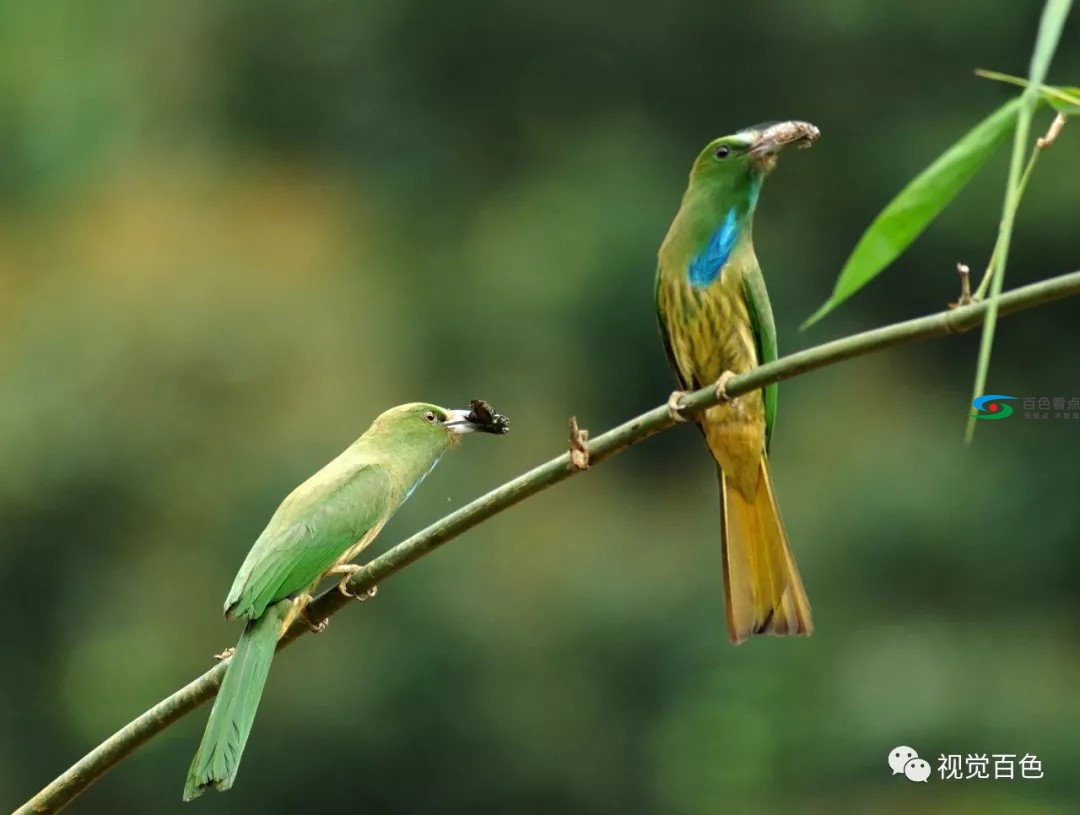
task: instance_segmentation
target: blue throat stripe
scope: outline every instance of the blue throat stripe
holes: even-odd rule
[[[691,261],[687,268],[688,279],[691,285],[704,288],[714,282],[720,275],[723,267],[729,259],[737,238],[736,209],[732,207],[722,223],[715,229],[706,245]]]
[[[441,459],[441,455],[436,458],[425,472],[415,481],[413,485],[409,487],[402,501],[402,503],[408,500],[417,488],[434,469]]]

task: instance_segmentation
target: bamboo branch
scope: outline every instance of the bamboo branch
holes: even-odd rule
[[[13,813],[57,813],[105,773],[167,727],[216,695],[226,666],[220,663],[116,732]],[[355,595],[368,590],[460,534],[533,495],[584,470],[573,465],[569,451],[517,477],[440,520],[369,562],[350,579],[348,587]],[[727,380],[725,391],[730,399],[767,385],[894,345],[966,331],[983,322],[990,303],[979,302],[861,333],[787,356]],[[638,416],[584,443],[590,467],[632,445],[675,424],[664,405]],[[998,315],[1005,315],[1080,293],[1080,271],[1019,288],[999,297]],[[313,622],[328,618],[352,602],[334,588],[321,593],[308,608]],[[714,387],[708,387],[683,396],[680,410],[691,417],[721,400]],[[278,648],[286,646],[310,629],[298,622],[283,637]]]

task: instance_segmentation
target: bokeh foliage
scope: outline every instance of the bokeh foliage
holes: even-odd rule
[[[813,151],[786,156],[765,189],[755,232],[785,351],[941,307],[958,294],[954,262],[984,265],[996,232],[1005,155],[971,184],[892,269],[820,326],[795,329],[824,299],[856,237],[895,191],[1012,90],[972,78],[976,65],[1023,74],[1041,3],[707,3],[678,0],[642,9],[614,3],[363,0],[31,4],[0,0],[0,594],[8,622],[0,687],[0,799],[13,807],[118,726],[193,676],[239,634],[218,612],[237,565],[282,494],[348,444],[384,406],[419,398],[454,406],[481,395],[514,419],[509,437],[474,439],[440,468],[384,532],[384,546],[563,447],[569,413],[595,431],[664,400],[670,387],[651,306],[653,262],[697,149],[709,138],[767,118],[805,117],[824,132]],[[733,649],[724,636],[715,480],[695,432],[677,429],[506,513],[385,585],[376,601],[337,617],[324,637],[306,639],[275,664],[236,790],[198,802],[204,812],[291,812],[344,807],[380,812],[660,813],[964,813],[1028,815],[1071,810],[1079,799],[1078,525],[1074,498],[1080,422],[1013,419],[983,427],[973,448],[961,446],[977,337],[966,336],[881,353],[784,384],[772,463],[779,497],[814,608],[818,632],[809,641],[757,641]],[[1079,135],[1067,129],[1031,181],[1012,244],[1009,285],[1076,269]],[[995,393],[1080,397],[1076,301],[1008,318],[999,328],[990,383]],[[206,715],[200,711],[137,754],[74,804],[71,812],[180,812],[181,781]],[[1043,781],[910,783],[889,777],[884,755],[900,742],[934,758],[941,752],[1034,752],[1045,761]],[[1076,15],[1066,29],[1049,82],[1079,84]]]

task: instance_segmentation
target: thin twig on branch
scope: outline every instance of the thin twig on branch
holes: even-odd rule
[[[215,696],[226,668],[223,661],[150,709],[96,747],[17,810],[14,814],[56,813],[118,763],[171,724]],[[517,477],[440,520],[371,561],[350,578],[347,588],[354,594],[364,593],[441,545],[526,498],[584,470],[574,465],[569,451]],[[726,396],[733,398],[770,384],[897,344],[965,331],[982,323],[989,303],[978,302],[931,315],[860,333],[792,354],[732,378],[726,383]],[[656,408],[586,442],[584,452],[591,467],[624,449],[675,424],[666,405]],[[1000,296],[997,314],[1005,315],[1080,293],[1080,271],[1022,287]],[[307,608],[313,622],[328,618],[351,602],[335,587],[324,592]],[[680,403],[680,413],[691,416],[717,403],[716,389],[712,385],[684,396]],[[310,630],[307,624],[297,622],[281,640],[279,649]]]

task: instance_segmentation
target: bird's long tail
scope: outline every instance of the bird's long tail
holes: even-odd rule
[[[283,600],[268,608],[261,617],[248,623],[232,655],[201,741],[188,772],[183,795],[185,802],[194,799],[211,786],[221,791],[229,789],[234,782],[246,742],[250,733],[275,650],[281,626],[291,607],[291,601]]]
[[[764,454],[758,468],[756,488],[752,497],[748,497],[719,470],[723,516],[723,553],[728,632],[732,642],[739,643],[755,634],[790,635],[809,635],[813,629],[809,603],[785,534],[775,499]]]

